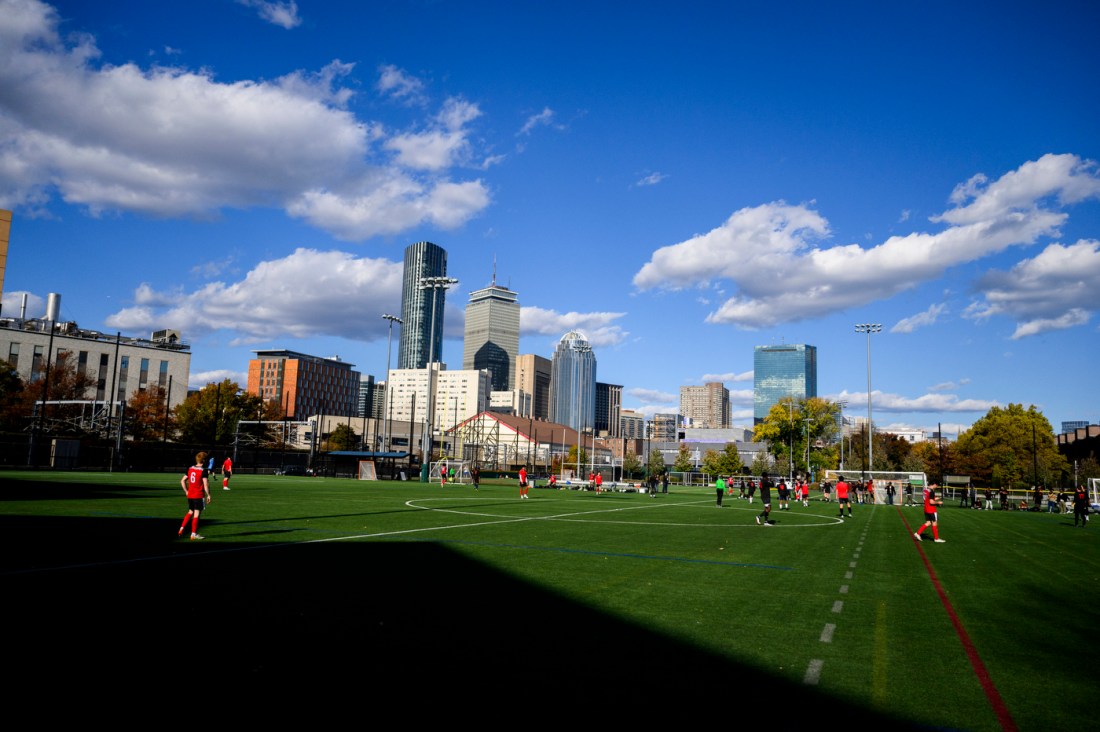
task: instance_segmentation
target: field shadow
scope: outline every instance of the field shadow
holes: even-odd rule
[[[9,697],[54,715],[91,715],[81,702],[108,703],[113,722],[162,709],[188,725],[235,719],[311,720],[318,726],[383,717],[384,725],[467,720],[498,724],[524,720],[697,722],[705,709],[730,720],[767,719],[770,728],[819,730],[828,718],[843,718],[845,725],[914,726],[764,671],[591,608],[477,562],[443,545],[415,542],[347,542],[271,545],[165,542],[165,519],[0,517],[5,629],[10,633],[6,656]]]

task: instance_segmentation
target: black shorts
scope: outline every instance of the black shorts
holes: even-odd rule
[[[770,491],[766,490],[762,490],[760,497],[761,502],[765,505],[770,505]]]
[[[197,511],[201,512],[205,507],[205,498],[188,498],[188,509],[191,511]]]
[[[925,512],[924,514],[926,522],[938,522],[938,512]]]

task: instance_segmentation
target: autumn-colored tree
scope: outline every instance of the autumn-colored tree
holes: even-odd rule
[[[242,391],[236,382],[227,379],[217,384],[212,383],[191,394],[174,410],[181,441],[210,445],[227,444],[233,440],[237,425],[240,420],[255,420],[262,412],[262,403],[260,397]]]
[[[37,415],[46,431],[56,433],[82,433],[87,425],[82,418],[91,416],[86,407],[79,404],[43,404],[42,402],[76,402],[90,400],[94,395],[94,390],[97,383],[96,374],[91,371],[78,371],[69,351],[61,351],[47,368],[35,373],[35,379],[24,384],[16,410],[19,416],[26,417]]]
[[[1009,404],[1006,408],[994,407],[968,430],[960,435],[956,443],[960,468],[977,483],[1014,488],[1026,488],[1033,485],[1050,486],[1063,484],[1072,473],[1065,457],[1058,452],[1054,431],[1045,416],[1033,405],[1025,410],[1021,404]]]
[[[830,447],[838,435],[837,418],[841,408],[838,403],[815,397],[800,399],[785,397],[773,406],[764,420],[754,429],[754,441],[766,442],[776,465],[792,465],[796,473],[807,473],[812,465],[816,469],[835,466],[835,452]],[[807,453],[810,459],[807,465]]]
[[[128,434],[138,441],[150,441],[163,439],[173,433],[175,421],[170,410],[166,412],[167,390],[159,385],[153,385],[146,389],[135,392],[127,403],[125,416]]]

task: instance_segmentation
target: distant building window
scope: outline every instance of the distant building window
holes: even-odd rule
[[[12,342],[9,347],[8,361],[13,367],[17,367],[20,349],[20,344],[16,342]]]

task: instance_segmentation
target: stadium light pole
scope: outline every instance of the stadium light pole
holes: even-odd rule
[[[869,471],[873,471],[873,458],[872,437],[873,433],[872,420],[871,364],[870,349],[870,335],[873,333],[880,333],[882,329],[882,324],[863,323],[855,325],[855,332],[860,333],[865,333],[867,340],[867,394],[868,416],[868,438],[867,466]]]
[[[843,410],[848,406],[848,400],[837,400],[836,404],[840,407],[840,470],[844,470],[844,428],[846,424],[843,414]]]
[[[419,286],[422,290],[432,290],[432,312],[429,333],[429,356],[427,364],[428,373],[427,398],[425,406],[425,429],[422,435],[422,444],[426,438],[428,440],[426,448],[422,445],[422,455],[425,456],[430,470],[430,462],[433,445],[432,422],[433,416],[433,390],[435,354],[434,349],[434,333],[438,294],[440,290],[445,290],[459,282],[457,279],[443,276],[420,277]]]
[[[391,424],[389,419],[387,419],[387,412],[386,407],[390,404],[392,386],[389,372],[391,361],[392,331],[395,322],[399,325],[403,325],[403,321],[400,317],[389,314],[384,314],[380,317],[388,321],[386,387],[385,398],[382,411],[385,424],[384,433],[384,437],[385,443],[384,448],[385,452],[389,452],[391,447],[391,439],[390,434]]]

